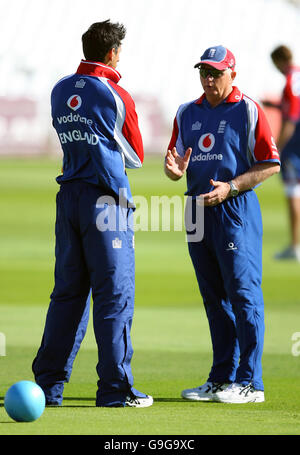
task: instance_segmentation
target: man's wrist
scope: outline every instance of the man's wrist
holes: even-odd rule
[[[233,180],[229,181],[228,183],[230,187],[230,189],[229,196],[234,197],[235,197],[239,194],[239,190],[237,186]]]
[[[168,167],[164,166],[164,170],[167,177],[168,177],[172,180],[174,181],[179,180],[182,176],[174,174],[173,172],[166,168]]]

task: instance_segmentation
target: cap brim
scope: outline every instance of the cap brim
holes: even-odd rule
[[[214,68],[219,70],[223,70],[228,68],[228,65],[222,62],[215,62],[208,60],[204,60],[199,62],[195,65],[194,64],[194,68],[198,68],[201,64],[206,64]]]

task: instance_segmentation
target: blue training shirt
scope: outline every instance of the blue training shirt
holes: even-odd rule
[[[58,184],[70,181],[81,180],[101,187],[105,193],[118,196],[121,189],[124,196],[132,202],[132,197],[125,168],[137,168],[142,166],[144,156],[142,139],[139,129],[137,116],[134,103],[130,96],[124,89],[117,85],[121,76],[115,69],[100,62],[90,62],[82,60],[76,73],[62,79],[54,86],[51,96],[52,120],[63,151],[63,163],[62,174],[57,177]]]
[[[183,156],[187,148],[192,147],[192,152],[186,175],[187,181],[187,195],[195,196],[209,192],[214,188],[209,184],[210,179],[217,181],[228,181],[245,172],[253,165],[258,162],[280,162],[278,151],[268,123],[261,107],[254,101],[240,92],[236,86],[225,101],[213,108],[208,102],[204,93],[199,99],[180,105],[174,120],[173,131],[168,149],[176,148],[179,155]]]

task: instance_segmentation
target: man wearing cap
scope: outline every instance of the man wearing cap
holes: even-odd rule
[[[264,113],[258,104],[240,91],[233,83],[236,76],[234,55],[223,46],[214,46],[207,49],[195,66],[200,72],[200,79],[204,92],[200,98],[180,106],[175,117],[172,136],[165,159],[165,173],[172,180],[176,181],[186,173],[187,183],[187,195],[192,197],[194,208],[199,201],[204,205],[204,234],[201,241],[189,241],[188,246],[209,323],[213,353],[213,365],[204,385],[182,391],[182,398],[199,401],[215,401],[233,403],[264,402],[264,388],[261,363],[264,337],[264,305],[261,287],[262,271],[262,223],[259,203],[253,188],[280,170],[280,162],[277,149]]]

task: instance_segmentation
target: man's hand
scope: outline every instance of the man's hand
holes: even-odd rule
[[[181,157],[177,152],[175,146],[172,150],[168,150],[165,159],[165,167],[164,165],[165,172],[168,177],[173,180],[177,180],[181,178],[184,174],[188,166],[190,158],[192,152],[192,148],[188,148],[185,153],[184,157]]]
[[[213,187],[214,185],[214,189],[208,193],[198,195],[202,198],[204,207],[205,206],[214,206],[222,202],[226,199],[227,199],[230,194],[230,186],[228,182],[215,181],[211,178],[210,183]]]
[[[246,191],[252,189],[265,180],[280,171],[280,164],[276,162],[262,162],[254,164],[248,171],[236,177],[235,176],[233,181],[237,187],[240,192]],[[212,179],[210,179],[210,184],[215,188],[208,193],[198,195],[201,199],[204,206],[214,206],[221,203],[229,197],[230,197],[230,186],[228,182],[215,181]]]

